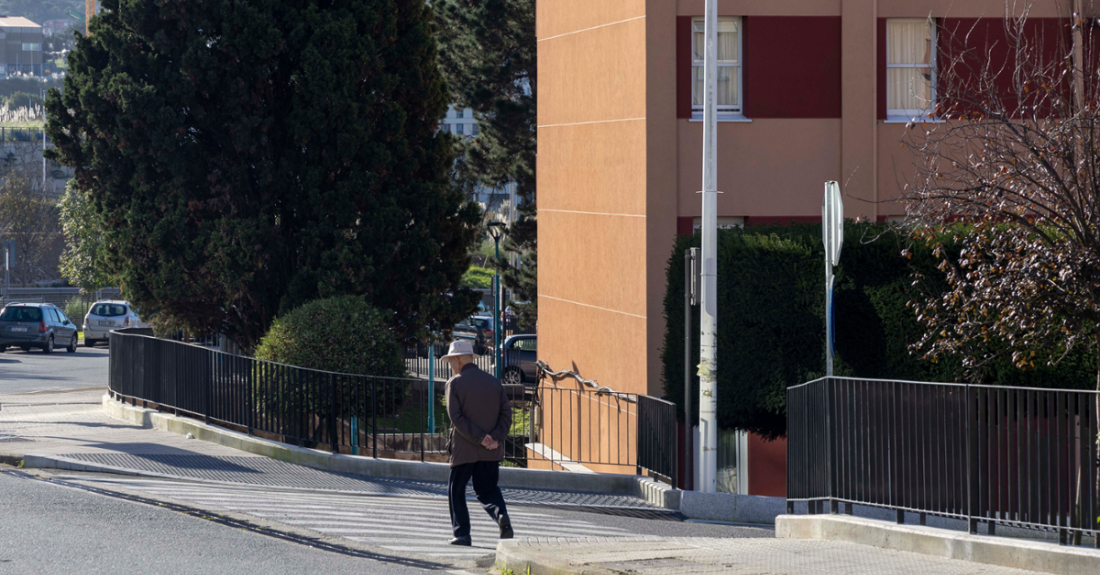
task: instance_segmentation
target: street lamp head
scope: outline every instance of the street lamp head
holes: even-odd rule
[[[494,221],[487,224],[488,228],[488,232],[490,236],[495,240],[497,240],[504,235],[505,231],[506,223],[498,221]]]

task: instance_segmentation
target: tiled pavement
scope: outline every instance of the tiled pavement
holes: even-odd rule
[[[21,395],[0,396],[0,455],[19,456],[30,454],[51,455],[82,462],[153,473],[183,479],[268,487],[352,492],[379,495],[442,499],[446,497],[446,485],[442,483],[374,478],[314,469],[246,453],[234,449],[165,432],[148,429],[108,417],[103,411],[101,391],[51,395],[55,402],[44,401],[43,396]],[[661,512],[640,499],[628,496],[516,489],[504,489],[506,499],[519,504],[541,504],[568,506],[624,508],[636,510],[640,514]],[[468,497],[473,498],[472,485]]]
[[[448,545],[451,534],[447,501],[440,499],[373,497],[328,493],[306,493],[254,488],[156,480],[84,476],[70,480],[108,490],[116,489],[144,494],[150,497],[239,513],[361,543],[394,552],[432,558],[475,559],[491,556],[495,551],[499,533],[496,526],[476,503],[470,504],[473,546],[468,548]],[[540,512],[539,507],[512,507],[509,511],[518,537],[630,535],[628,530]]]

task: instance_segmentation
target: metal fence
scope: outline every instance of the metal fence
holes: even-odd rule
[[[808,501],[810,513],[822,513],[826,502],[835,514],[842,502],[851,513],[851,503],[896,509],[898,523],[904,522],[904,511],[918,513],[922,522],[927,514],[967,520],[971,532],[976,534],[978,523],[987,523],[992,534],[997,524],[1057,531],[1061,542],[1097,533],[1100,504],[1098,449],[1098,404],[1100,395],[1095,392],[836,378],[818,380],[788,389],[788,512],[793,512],[793,501]]]
[[[81,293],[80,288],[16,288],[12,287],[8,294],[0,295],[0,307],[12,302],[41,303],[50,303],[64,310],[73,302],[73,307],[81,312],[79,316],[73,315],[72,320],[77,321],[82,321],[89,308],[99,299],[120,299],[119,288],[110,288],[102,290],[98,299],[94,293]]]
[[[37,127],[20,127],[0,126],[0,141],[40,142],[42,142],[44,136],[44,132],[43,128]],[[52,142],[52,139],[46,137],[46,142]]]
[[[216,349],[122,330],[110,333],[109,388],[114,398],[212,422],[273,440],[342,453],[388,458],[446,461],[450,423],[445,406],[445,381],[378,377],[333,373],[279,364],[233,354]],[[645,469],[667,478],[674,474],[677,455],[675,405],[651,397],[595,390],[506,384],[505,389],[513,408],[513,421],[504,443],[506,460],[520,466],[559,469],[580,465],[600,471],[636,472]]]
[[[422,343],[414,345],[406,346],[404,350],[404,357],[409,374],[427,378],[431,372],[430,367],[432,363],[427,344]],[[449,344],[443,343],[435,343],[432,350],[434,357],[434,378],[446,380],[454,375],[447,361],[440,359],[447,353]],[[484,354],[474,356],[474,361],[477,366],[488,373],[494,373],[495,359],[492,349],[487,349]],[[504,365],[510,365],[506,360]]]

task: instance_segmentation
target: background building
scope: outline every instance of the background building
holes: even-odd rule
[[[702,160],[701,85],[703,0],[559,0],[537,3],[538,65],[541,77],[538,115],[539,357],[555,370],[569,369],[618,391],[663,395],[661,356],[665,326],[666,268],[676,233],[691,234],[701,215],[701,168]],[[824,181],[841,181],[846,216],[883,220],[903,217],[905,208],[895,201],[915,159],[898,146],[907,121],[934,108],[937,32],[987,20],[973,41],[984,43],[1003,38],[1005,2],[996,0],[719,0],[719,41],[718,212],[720,226],[820,220]],[[1039,0],[1031,5],[1030,18],[1068,36],[1073,1]],[[1084,0],[1085,16],[1098,16],[1092,1]]]
[[[43,30],[41,26],[25,18],[16,16],[0,16],[0,75],[25,74],[42,75],[44,58],[43,51]]]

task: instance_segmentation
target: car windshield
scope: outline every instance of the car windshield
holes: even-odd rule
[[[42,313],[40,308],[30,307],[6,307],[0,315],[0,321],[23,322],[38,322],[42,320]]]
[[[124,305],[118,304],[105,304],[101,303],[94,306],[90,313],[93,315],[104,317],[111,317],[122,316],[126,314],[126,309]]]

